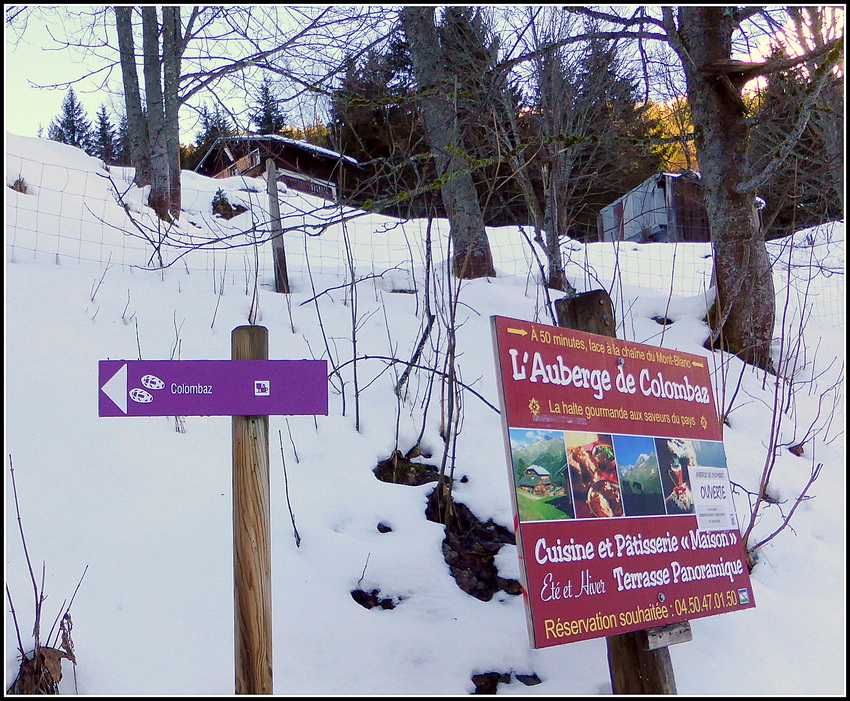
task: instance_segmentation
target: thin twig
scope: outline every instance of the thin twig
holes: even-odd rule
[[[281,455],[283,468],[285,492],[286,499],[291,519],[296,545],[296,547],[300,547],[301,539],[296,526],[294,514],[291,504],[288,485],[288,478],[286,470],[284,451],[282,441],[282,434],[279,430],[279,438]]]

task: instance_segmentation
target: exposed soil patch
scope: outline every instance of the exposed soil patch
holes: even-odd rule
[[[475,686],[475,690],[472,694],[496,694],[499,682],[506,683],[510,683],[510,674],[505,674],[497,672],[489,672],[473,675],[471,679]]]
[[[249,210],[243,206],[238,204],[233,206],[225,200],[219,200],[213,207],[213,212],[222,218],[228,220]]]
[[[454,501],[446,484],[436,487],[429,496],[425,514],[427,519],[444,525],[446,534],[442,544],[443,555],[458,586],[465,592],[483,601],[489,601],[499,590],[515,596],[521,594],[522,589],[519,581],[500,577],[494,562],[495,557],[503,544],[515,544],[515,536],[507,528],[494,523],[491,518],[482,523],[466,505]]]
[[[352,599],[365,608],[369,609],[376,608],[380,608],[386,610],[390,610],[395,608],[398,603],[389,597],[380,597],[380,589],[374,589],[368,593],[360,589],[356,589],[351,592]]]
[[[511,682],[511,674],[507,673],[493,672],[472,675],[471,679],[475,687],[473,694],[496,694],[498,685],[500,683],[506,684]],[[516,680],[528,686],[533,686],[542,683],[542,680],[535,674],[526,675],[522,674],[514,674]]]
[[[491,519],[482,523],[466,505],[454,501],[450,491],[451,480],[447,478],[440,483],[438,466],[411,461],[422,454],[417,446],[404,455],[396,449],[392,456],[379,462],[373,471],[380,481],[413,486],[417,486],[431,482],[439,483],[429,495],[425,513],[427,520],[444,525],[446,534],[442,544],[442,552],[454,579],[463,591],[483,601],[490,601],[499,590],[515,596],[522,593],[521,585],[517,580],[500,577],[494,562],[496,556],[503,544],[515,544],[515,535],[506,528],[495,523]],[[381,527],[388,528],[385,524],[379,524],[378,529],[385,532]]]
[[[405,456],[397,449],[390,458],[380,461],[374,469],[374,473],[379,480],[386,482],[411,486],[417,486],[431,482],[436,482],[439,478],[439,471],[438,466],[421,463],[412,462],[410,452]]]
[[[533,686],[542,683],[542,680],[535,674],[537,673],[533,673],[529,675],[519,674],[515,674],[515,678],[519,681],[527,686]]]

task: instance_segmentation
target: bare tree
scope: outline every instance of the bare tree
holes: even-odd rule
[[[506,98],[493,128],[503,136],[506,157],[513,166],[537,239],[547,256],[547,286],[569,292],[573,289],[565,277],[560,244],[566,236],[587,240],[589,228],[595,235],[597,210],[657,171],[661,159],[648,146],[651,122],[647,117],[647,109],[634,93],[634,77],[624,69],[614,42],[589,35],[580,24],[580,19],[555,7],[523,8],[516,16],[508,17],[518,38],[514,49],[528,56],[527,67],[517,78],[526,97],[519,111]],[[573,36],[582,36],[582,41],[570,41]]]
[[[435,7],[406,6],[400,10],[401,23],[409,44],[414,70],[419,88],[421,109],[426,132],[433,155],[437,163],[441,194],[451,226],[451,233],[454,250],[454,274],[462,279],[496,275],[477,193],[458,127],[458,114],[453,98],[457,84],[457,76],[451,75],[435,23]]]
[[[132,24],[132,8],[127,6],[116,6],[114,10],[123,85],[124,106],[127,123],[127,132],[130,144],[130,161],[135,170],[134,181],[137,186],[141,187],[150,183],[151,179],[147,124],[142,106],[138,76],[135,63],[135,53]]]
[[[810,123],[825,145],[826,165],[832,193],[839,203],[839,211],[844,211],[844,82],[843,70],[839,76],[835,76],[822,91],[819,107],[812,111]],[[821,50],[831,42],[843,36],[843,11],[840,15],[836,8],[822,7],[800,7],[792,6],[787,9],[794,22],[794,39],[814,57],[807,65],[808,73],[813,76],[824,62],[830,61],[828,54],[821,56]]]
[[[744,62],[733,58],[735,43],[758,16],[775,30],[779,19],[764,9],[714,6],[661,7],[661,17],[651,15],[646,8],[636,7],[629,16],[586,8],[569,9],[614,27],[625,37],[665,42],[672,48],[683,71],[691,113],[715,259],[717,298],[709,317],[712,329],[708,345],[725,349],[758,366],[771,370],[770,347],[774,332],[775,300],[771,267],[755,207],[756,191],[785,159],[804,128],[831,69],[841,58],[844,39],[838,38],[791,60]],[[746,151],[749,129],[747,121],[748,109],[742,96],[743,87],[752,79],[820,57],[826,57],[813,76],[810,89],[795,126],[773,158],[757,175],[749,171]]]
[[[120,65],[121,87],[124,102],[138,185],[151,185],[150,204],[166,221],[180,217],[179,121],[178,113],[204,91],[211,92],[217,104],[246,102],[247,87],[265,71],[277,74],[286,79],[288,101],[329,94],[328,84],[342,64],[341,45],[354,52],[361,43],[367,46],[382,34],[381,19],[390,15],[390,10],[325,6],[303,7],[245,7],[235,6],[139,8],[119,6],[112,8],[6,8],[6,25],[23,35],[33,16],[44,16],[62,29],[51,36],[59,47],[86,56],[88,68],[72,81],[39,87],[62,88],[85,79],[100,80],[99,89],[116,91],[108,78],[113,67]],[[157,161],[155,176],[151,171],[150,155]],[[138,62],[142,67],[142,82],[137,71]],[[111,36],[114,27],[118,44]]]

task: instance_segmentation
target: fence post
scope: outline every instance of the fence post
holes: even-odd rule
[[[232,416],[233,483],[234,601],[235,639],[235,689],[237,694],[272,694],[272,661],[271,562],[270,535],[270,498],[268,416]],[[268,330],[261,326],[241,326],[233,329],[231,337],[231,360],[268,360]]]
[[[266,169],[267,191],[269,198],[269,212],[272,235],[272,244],[275,276],[276,292],[288,294],[290,291],[283,239],[279,201],[278,197],[276,165],[272,158],[268,158],[266,162]]]
[[[649,650],[646,631],[635,631],[606,637],[612,691],[616,694],[676,694],[676,686],[669,651],[666,646]],[[612,302],[607,292],[601,289],[554,301],[558,322],[560,327],[616,338],[616,324]]]

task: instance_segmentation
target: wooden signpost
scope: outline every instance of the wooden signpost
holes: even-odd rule
[[[610,678],[614,694],[677,694],[672,662],[667,644],[650,648],[648,631],[634,631],[606,637]],[[605,290],[595,290],[575,297],[558,299],[555,303],[558,325],[564,328],[587,332],[616,339],[616,325],[612,301]],[[684,642],[691,639],[689,623],[685,622],[676,626],[683,632],[676,642]],[[655,638],[660,638],[660,628],[654,628]]]
[[[236,327],[231,334],[231,361],[140,361],[108,360],[99,362],[99,417],[231,415],[232,419],[233,551],[234,580],[235,693],[240,694],[273,694],[270,520],[269,415],[328,415],[327,361],[305,360],[268,360],[268,329],[254,325]]]
[[[534,649],[605,636],[612,688],[617,694],[676,694],[676,687],[668,646],[692,639],[688,619],[746,609],[755,605],[731,495],[720,424],[714,402],[708,365],[704,357],[616,339],[614,312],[607,292],[599,290],[556,302],[559,327],[495,316],[491,317],[507,459],[530,640]]]
[[[270,520],[269,432],[268,415],[232,417],[233,481],[234,602],[235,640],[235,688],[237,694],[273,694]],[[268,330],[259,326],[240,326],[233,330],[231,336],[231,360],[261,361],[268,360]]]

